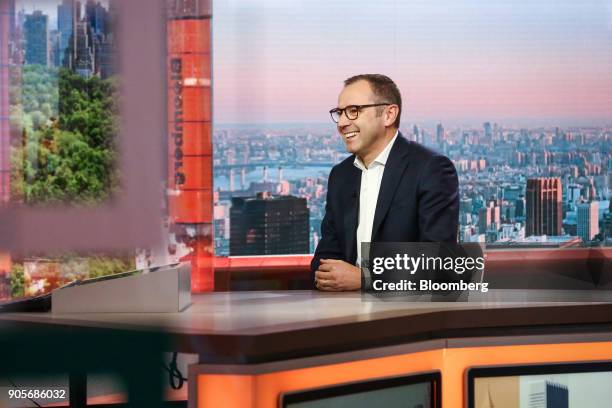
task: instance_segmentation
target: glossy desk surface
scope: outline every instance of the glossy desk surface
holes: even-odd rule
[[[532,302],[523,291],[504,291],[492,296],[502,301],[484,301],[445,303],[429,303],[365,301],[360,293],[325,293],[314,291],[268,291],[264,292],[219,292],[192,296],[193,305],[181,313],[88,313],[57,314],[49,313],[12,313],[0,314],[0,327],[48,327],[69,329],[73,333],[83,330],[108,330],[167,333],[178,351],[196,353],[214,362],[251,363],[280,360],[289,356],[302,357],[380,346],[394,345],[433,339],[487,336],[597,332],[612,333],[612,298],[604,292],[585,292],[559,293],[543,290],[536,293],[564,302]]]

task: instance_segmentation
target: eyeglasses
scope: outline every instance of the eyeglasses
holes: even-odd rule
[[[393,105],[390,103],[377,103],[379,104],[355,105],[349,105],[342,109],[338,108],[335,108],[329,111],[332,119],[335,123],[338,123],[343,113],[344,113],[349,120],[353,120],[357,119],[361,109],[371,107]]]

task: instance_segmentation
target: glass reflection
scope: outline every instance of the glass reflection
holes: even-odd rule
[[[72,0],[37,2],[20,0],[8,2],[8,17],[10,29],[6,34],[10,44],[6,67],[9,80],[8,92],[10,137],[3,138],[5,147],[10,146],[10,161],[4,164],[10,171],[10,178],[3,180],[4,190],[9,190],[10,201],[28,204],[58,204],[93,205],[108,199],[119,189],[119,176],[116,164],[117,157],[118,87],[115,65],[114,3],[88,0],[85,4]]]

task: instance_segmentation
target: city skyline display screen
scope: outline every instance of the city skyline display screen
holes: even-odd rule
[[[112,201],[121,191],[121,176],[119,166],[119,82],[116,20],[117,12],[107,1],[81,3],[70,0],[56,1],[5,0],[8,31],[4,35],[3,60],[7,62],[0,68],[8,78],[8,88],[2,88],[9,113],[1,122],[0,150],[6,155],[0,162],[0,205],[15,204],[36,207],[73,206],[83,208],[94,208]],[[134,269],[132,256],[128,253],[87,256],[63,251],[27,253],[25,258],[10,259],[7,253],[0,254],[0,269],[6,266],[7,258],[11,269],[10,279],[0,279],[0,298],[37,296],[75,280]]]
[[[468,375],[469,399],[469,408],[534,408],[543,407],[566,408],[593,408],[605,406],[612,397],[612,391],[609,386],[612,382],[612,363],[593,363],[588,364],[512,367],[502,367],[475,369],[470,370]]]
[[[2,143],[10,145],[9,162],[2,163],[11,174],[8,180],[2,180],[2,185],[8,194],[0,203],[10,202],[38,206],[67,206],[94,207],[113,199],[120,192],[121,176],[118,163],[119,153],[119,104],[120,100],[116,19],[117,11],[107,2],[48,1],[10,0],[9,4],[8,63],[4,66],[9,78],[8,92],[10,132],[2,139]]]
[[[213,2],[214,156],[215,220],[215,255],[235,255],[304,253],[303,245],[283,250],[255,246],[259,237],[265,235],[255,221],[243,220],[237,211],[232,224],[232,197],[254,197],[261,192],[307,199],[309,252],[313,252],[321,236],[320,225],[324,215],[328,178],[331,168],[350,155],[327,111],[335,107],[344,80],[359,73],[383,73],[395,81],[403,97],[400,133],[406,138],[442,153],[452,160],[459,175],[460,209],[458,239],[463,242],[485,242],[488,248],[562,248],[612,244],[610,194],[612,187],[612,97],[610,23],[609,1],[563,2],[540,0],[534,2],[504,1],[492,3],[479,0],[460,1],[410,2],[311,2],[298,5],[272,0],[246,6],[233,2]],[[303,221],[286,213],[283,218],[286,223]],[[289,240],[300,241],[303,237],[291,232]],[[268,239],[273,247],[283,238]]]
[[[72,281],[135,270],[134,246],[155,235],[150,232],[140,235],[143,224],[161,228],[159,213],[162,197],[149,194],[153,178],[155,191],[159,191],[160,179],[155,171],[143,171],[152,180],[143,180],[137,169],[146,169],[148,164],[125,160],[134,157],[134,147],[145,156],[162,148],[143,146],[139,140],[145,133],[149,139],[157,137],[134,113],[135,100],[146,96],[132,72],[135,65],[122,56],[135,36],[126,26],[122,13],[129,17],[137,6],[110,0],[94,1],[60,0],[1,0],[0,10],[0,212],[4,216],[0,262],[0,301],[43,294]],[[165,66],[165,56],[159,51],[131,51],[142,62],[158,59],[158,67],[148,69],[154,78]],[[152,20],[157,16],[136,10],[143,20]],[[119,32],[127,33],[121,48],[118,43]],[[156,221],[147,216],[150,207],[155,211]],[[157,198],[155,207],[146,204],[146,200]],[[147,111],[142,100],[137,100],[138,108]],[[15,225],[5,221],[15,214]],[[133,233],[133,239],[128,238],[129,243],[118,243]],[[158,106],[165,107],[161,98],[156,98]],[[165,95],[161,81],[159,95]],[[119,59],[126,64],[120,69]]]

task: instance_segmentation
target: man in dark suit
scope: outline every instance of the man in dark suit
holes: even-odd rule
[[[318,289],[332,291],[355,290],[361,288],[360,257],[361,242],[456,242],[459,210],[458,181],[455,168],[449,159],[414,142],[406,140],[398,131],[402,104],[400,92],[394,82],[384,75],[368,74],[348,78],[338,98],[338,105],[330,113],[351,156],[332,168],[329,177],[325,217],[321,225],[322,236],[311,263],[313,282]]]

